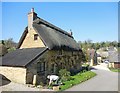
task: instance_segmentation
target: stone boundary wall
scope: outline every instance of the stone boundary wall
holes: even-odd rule
[[[10,67],[4,66],[0,66],[0,74],[4,75],[5,77],[11,81],[18,83],[25,84],[26,84],[26,69],[21,67]]]
[[[120,68],[120,62],[115,62],[114,65],[115,68]]]

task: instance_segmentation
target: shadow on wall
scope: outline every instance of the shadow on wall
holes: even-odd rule
[[[5,75],[0,74],[0,79],[3,79],[1,80],[0,81],[0,86],[3,86],[9,84],[11,81],[4,76]]]

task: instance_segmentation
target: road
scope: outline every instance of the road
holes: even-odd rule
[[[96,74],[98,75],[93,78],[81,84],[74,86],[72,88],[65,90],[68,91],[118,91],[118,73],[109,71],[109,70],[106,66],[106,64],[102,63],[103,64],[92,67],[95,68],[91,70],[96,73],[98,73]]]

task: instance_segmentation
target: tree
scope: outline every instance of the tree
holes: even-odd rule
[[[92,43],[90,47],[91,48],[95,49],[96,48],[94,43]]]
[[[12,38],[8,38],[10,39],[4,41],[6,47],[9,48],[14,47],[15,42],[14,42]]]
[[[112,44],[113,45],[111,46],[118,47],[118,42],[117,41],[113,41]]]
[[[105,42],[101,42],[101,48],[103,47],[107,47],[105,45]]]
[[[0,44],[0,56],[2,56],[6,54],[8,52],[6,47],[4,46],[6,45]]]
[[[6,47],[8,51],[8,52],[12,51],[16,49],[17,43],[14,42],[12,38],[7,39],[9,40],[2,40],[0,41],[3,46],[4,44],[4,47]]]
[[[100,47],[100,44],[98,43],[99,42],[95,43],[95,48],[97,51]]]

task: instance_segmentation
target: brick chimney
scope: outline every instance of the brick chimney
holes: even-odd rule
[[[34,8],[32,8],[30,13],[28,13],[28,30],[32,28],[33,21],[37,18],[37,14],[34,12]]]

